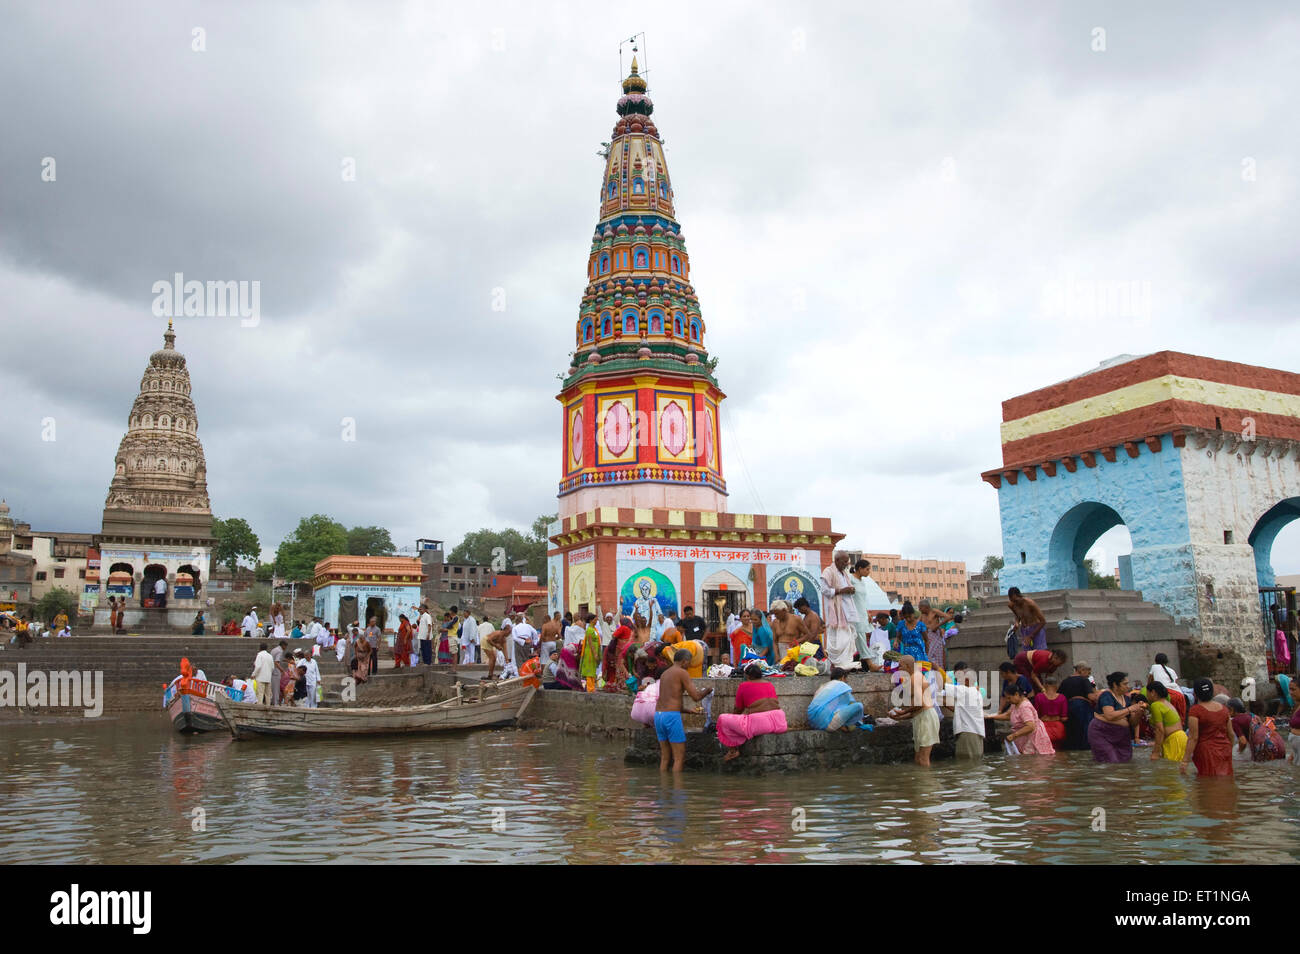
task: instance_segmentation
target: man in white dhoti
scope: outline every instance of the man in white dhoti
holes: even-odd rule
[[[841,551],[835,553],[833,564],[822,571],[819,587],[823,597],[823,621],[826,628],[825,649],[831,666],[843,669],[854,668],[853,655],[855,650],[857,613],[853,600],[855,588],[852,584],[852,578],[847,572],[849,556]]]
[[[257,621],[255,612],[251,611],[243,618],[241,625],[241,631],[245,637],[251,637],[256,635],[257,627]]]
[[[523,614],[517,614],[511,630],[511,640],[512,652],[510,661],[517,667],[521,666],[524,661],[531,656],[539,641],[539,633],[526,619]]]
[[[467,609],[463,611],[464,615],[460,631],[460,645],[461,651],[460,664],[471,665],[475,662],[474,653],[478,640],[479,624],[472,614]]]
[[[317,708],[317,688],[320,683],[320,670],[315,656],[308,656],[306,660],[306,687],[307,695],[302,704],[305,708]]]
[[[856,648],[860,659],[864,661],[863,669],[868,655],[870,637],[873,627],[870,618],[869,593],[867,586],[861,582],[870,575],[870,562],[859,558],[850,574],[854,579],[854,592],[852,598],[857,617],[854,624]]]

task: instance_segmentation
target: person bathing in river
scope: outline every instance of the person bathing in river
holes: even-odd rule
[[[686,736],[681,714],[681,703],[683,692],[697,702],[714,693],[712,687],[702,691],[696,688],[687,670],[687,665],[692,661],[689,649],[680,649],[675,652],[672,666],[659,678],[659,691],[654,724],[661,751],[660,771],[668,771],[670,759],[674,773],[680,773],[684,766]]]
[[[722,761],[727,762],[739,757],[741,744],[759,735],[785,733],[788,728],[786,718],[778,703],[775,685],[764,679],[761,668],[756,664],[751,664],[744,670],[745,678],[737,690],[734,705],[735,712],[718,715],[717,728],[719,743],[728,750]]]
[[[1066,738],[1066,725],[1069,715],[1069,702],[1059,691],[1057,677],[1049,675],[1042,679],[1043,689],[1032,697],[1033,706],[1036,709],[1054,749],[1060,749]]]
[[[1188,712],[1188,738],[1183,759],[1180,764],[1180,773],[1185,774],[1189,761],[1195,765],[1198,776],[1233,776],[1232,747],[1229,728],[1230,711],[1226,706],[1214,700],[1214,685],[1211,680],[1203,678],[1195,681],[1193,689],[1197,703]]]
[[[1005,737],[1005,741],[1014,744],[1021,755],[1055,755],[1055,750],[1044,725],[1037,711],[1018,685],[1013,684],[1008,693],[1009,708],[1006,714],[1010,722],[1011,732]]]
[[[1066,654],[1058,650],[1047,651],[1043,650],[1031,650],[1018,653],[1013,662],[1016,672],[1028,679],[1032,687],[1032,691],[1040,693],[1044,691],[1044,685],[1041,677],[1053,673],[1068,661]]]
[[[1154,730],[1154,742],[1150,759],[1156,760],[1162,757],[1172,762],[1181,762],[1184,755],[1187,742],[1187,736],[1182,727],[1182,720],[1170,701],[1173,695],[1182,696],[1176,689],[1171,693],[1162,682],[1156,681],[1147,686],[1147,695],[1149,706],[1148,716]]]
[[[904,705],[891,710],[890,716],[900,721],[912,720],[915,761],[917,765],[929,767],[930,763],[930,753],[939,740],[940,718],[936,703],[934,688],[926,673],[922,671],[913,657],[905,655],[898,662],[904,680],[899,687],[902,691]]]
[[[1088,739],[1094,761],[1102,763],[1131,762],[1133,744],[1131,738],[1132,720],[1141,716],[1147,705],[1145,700],[1126,704],[1129,694],[1129,684],[1126,672],[1114,672],[1107,676],[1107,690],[1100,693],[1096,703],[1094,717],[1088,727]]]

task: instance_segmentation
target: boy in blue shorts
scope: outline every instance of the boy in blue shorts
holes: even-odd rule
[[[689,694],[696,703],[714,692],[713,687],[700,691],[694,686],[687,669],[692,657],[690,650],[682,649],[674,653],[672,666],[659,678],[659,693],[654,724],[661,751],[660,771],[667,771],[671,755],[674,773],[680,773],[684,766],[686,736],[681,714],[681,702],[683,693]]]

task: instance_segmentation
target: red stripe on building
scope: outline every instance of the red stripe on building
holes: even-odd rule
[[[1013,469],[1028,464],[1122,444],[1126,441],[1140,441],[1148,436],[1163,434],[1182,428],[1218,429],[1239,434],[1245,430],[1243,418],[1253,418],[1255,437],[1300,440],[1300,420],[1292,417],[1233,409],[1177,400],[1171,400],[1006,443],[1002,447],[1004,468]]]
[[[1164,351],[1127,362],[1003,401],[1003,421],[1007,422],[1167,375],[1174,375],[1218,383],[1300,396],[1300,374],[1168,351]]]

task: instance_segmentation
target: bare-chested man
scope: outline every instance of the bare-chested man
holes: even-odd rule
[[[803,620],[790,611],[788,604],[783,600],[776,600],[771,603],[770,610],[774,615],[772,626],[778,660],[782,657],[792,644],[796,646],[804,641],[806,635]]]
[[[556,611],[551,618],[544,622],[540,632],[540,656],[543,661],[548,661],[560,642],[563,630],[563,625],[560,612]]]
[[[484,637],[481,643],[481,648],[488,665],[488,672],[484,679],[491,681],[495,672],[498,650],[508,658],[508,642],[511,632],[511,624],[507,622],[506,628],[494,630]]]
[[[931,749],[939,742],[940,719],[936,704],[934,689],[926,675],[917,669],[915,658],[904,655],[898,662],[904,680],[900,686],[903,705],[890,711],[889,716],[901,721],[912,720],[915,760],[916,764],[929,767]]]
[[[690,695],[697,703],[714,691],[712,687],[702,691],[696,688],[687,670],[692,657],[690,650],[682,649],[674,653],[673,664],[659,679],[659,692],[654,723],[661,750],[660,771],[667,771],[671,757],[674,774],[683,770],[686,738],[681,715],[681,704],[683,693]]]
[[[632,617],[634,633],[634,641],[643,646],[651,640],[651,627],[648,621],[640,614],[634,613]]]
[[[821,618],[811,607],[806,598],[802,597],[794,603],[794,608],[803,614],[803,625],[806,641],[816,643],[820,646],[824,646],[824,640],[825,624]]]
[[[1046,619],[1038,605],[1032,600],[1023,596],[1017,586],[1008,589],[1008,606],[1012,611],[1019,630],[1022,650],[1047,650],[1045,629]]]

